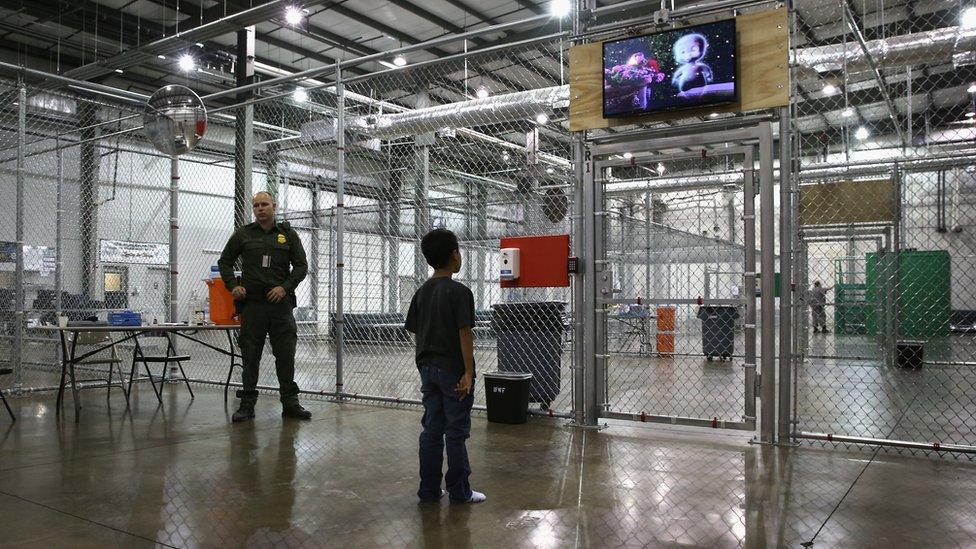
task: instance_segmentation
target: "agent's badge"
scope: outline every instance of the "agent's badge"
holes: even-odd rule
[[[286,238],[284,234],[279,233],[277,236],[277,243],[280,244],[285,244],[286,242]]]

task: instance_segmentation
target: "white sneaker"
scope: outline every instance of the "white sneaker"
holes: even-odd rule
[[[484,502],[487,498],[485,494],[477,491],[472,491],[472,495],[467,501],[466,503],[479,503]]]

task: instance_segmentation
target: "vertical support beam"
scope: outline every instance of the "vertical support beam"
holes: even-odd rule
[[[15,386],[19,388],[23,382],[23,345],[25,325],[25,271],[24,256],[25,244],[24,239],[25,203],[25,163],[27,98],[25,85],[21,82],[18,87],[18,107],[16,183],[15,202],[15,238],[16,242],[15,255],[15,279],[14,320],[15,324],[12,362],[11,366],[14,372]]]
[[[487,185],[478,185],[476,189],[475,212],[476,222],[475,233],[478,244],[475,269],[477,273],[475,285],[476,306],[487,308],[489,304],[486,289],[485,273],[487,268],[487,261],[488,253],[485,247],[488,231],[488,190]]]
[[[340,398],[343,393],[344,342],[344,242],[345,238],[344,229],[345,218],[344,195],[345,165],[345,97],[340,65],[336,62],[336,71],[337,117],[336,142],[337,157],[336,168],[336,275],[335,281],[336,287],[336,392]]]
[[[777,440],[782,443],[789,442],[792,431],[791,419],[792,335],[792,299],[793,289],[792,266],[793,259],[792,238],[793,227],[792,208],[793,197],[792,190],[792,143],[790,107],[784,107],[781,112],[779,133],[780,137],[780,222],[780,268],[781,278],[780,301],[778,395],[779,395]]]
[[[310,190],[311,206],[310,210],[312,211],[311,222],[312,228],[310,236],[310,244],[311,252],[308,256],[309,272],[310,303],[312,311],[312,320],[319,321],[318,313],[320,300],[319,291],[320,269],[321,223],[321,212],[319,208],[319,180],[315,179]]]
[[[247,104],[237,109],[235,127],[235,157],[234,212],[234,227],[238,228],[250,222],[250,200],[252,193],[253,149],[253,133],[254,111],[253,104]],[[237,32],[237,62],[235,74],[237,87],[254,83],[255,34],[255,28],[252,26],[241,29]],[[237,94],[237,101],[247,101],[253,94],[249,92]]]
[[[170,223],[169,240],[169,268],[170,272],[168,290],[167,322],[178,322],[178,283],[179,279],[178,270],[179,195],[179,162],[178,157],[174,155],[171,159],[171,173],[169,191],[169,219]],[[171,366],[171,370],[177,366]]]
[[[598,254],[596,228],[598,223],[596,211],[595,181],[594,164],[589,149],[581,144],[582,172],[577,184],[582,187],[580,220],[583,261],[582,307],[579,312],[583,319],[581,334],[584,402],[583,403],[583,424],[593,426],[597,425],[600,410],[596,378],[598,377],[596,324],[602,319],[597,319],[597,267],[601,258]]]
[[[390,278],[387,290],[388,294],[389,312],[400,312],[400,251],[401,219],[400,202],[403,183],[403,172],[399,170],[391,171],[389,189],[386,196],[389,205],[388,216],[388,222],[389,272]]]
[[[776,389],[775,320],[775,245],[773,171],[773,143],[771,123],[764,122],[759,124],[760,204],[761,262],[761,278],[760,282],[761,298],[761,395],[761,441],[766,442],[774,442],[775,438]]]
[[[55,317],[58,318],[63,314],[62,310],[63,306],[62,298],[62,294],[64,286],[64,276],[63,272],[64,264],[63,242],[64,188],[63,165],[63,150],[61,149],[60,138],[56,138],[56,145],[58,148],[56,152],[57,172],[56,220],[55,251],[56,256],[55,273]],[[60,353],[60,345],[58,348]]]
[[[574,423],[578,425],[595,424],[595,417],[591,422],[585,412],[593,406],[587,405],[587,394],[586,390],[592,359],[591,350],[587,341],[588,334],[587,329],[590,314],[586,297],[590,282],[587,274],[590,267],[590,251],[586,233],[589,224],[585,221],[584,194],[585,181],[589,178],[583,176],[587,167],[586,144],[581,134],[574,138],[573,145],[574,170],[573,205],[573,242],[576,254],[582,257],[583,263],[578,274],[574,275],[573,286],[574,314],[573,333],[573,405]]]
[[[748,147],[743,159],[743,230],[744,264],[743,294],[746,304],[744,323],[744,359],[745,399],[744,414],[747,419],[756,420],[756,370],[757,366],[756,329],[756,267],[755,168],[754,147]]]
[[[415,234],[416,244],[414,258],[414,274],[416,283],[419,287],[420,283],[427,277],[428,266],[420,248],[420,241],[425,234],[431,230],[431,213],[429,203],[429,180],[430,176],[429,157],[429,149],[434,141],[434,133],[425,133],[416,135],[415,141],[413,174],[414,178]],[[425,90],[421,90],[417,94],[416,102],[417,108],[424,108],[430,105],[429,93]]]
[[[100,286],[95,280],[98,267],[98,179],[100,157],[97,153],[96,142],[99,132],[97,127],[93,127],[97,122],[97,106],[88,102],[82,102],[79,107],[79,125],[82,129],[79,133],[81,143],[79,147],[79,208],[81,249],[81,293],[91,299],[96,299]]]

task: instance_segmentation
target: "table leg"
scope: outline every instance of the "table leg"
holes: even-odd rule
[[[66,335],[65,330],[60,330],[60,341],[62,353],[61,368],[61,375],[58,393],[56,401],[56,414],[59,415],[61,410],[63,399],[65,379],[66,378],[69,358],[69,353],[67,348]]]

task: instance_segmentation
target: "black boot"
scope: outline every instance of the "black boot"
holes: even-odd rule
[[[241,422],[253,419],[256,416],[254,410],[258,393],[256,390],[237,390],[237,396],[241,399],[239,409],[233,414],[232,419],[233,422]]]
[[[299,403],[295,402],[296,403],[287,404],[283,405],[282,417],[305,420],[309,420],[312,416],[311,412],[303,408]]]

